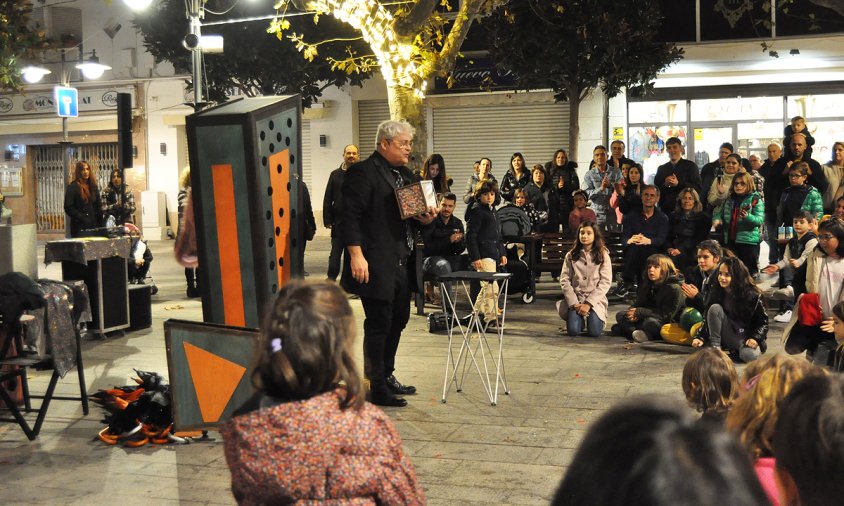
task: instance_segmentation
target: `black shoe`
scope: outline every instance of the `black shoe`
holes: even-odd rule
[[[371,403],[379,406],[394,407],[403,407],[407,405],[407,401],[401,397],[397,397],[390,392],[387,388],[382,388],[380,389],[370,390],[369,395],[369,399]]]
[[[411,395],[415,394],[417,390],[415,386],[405,385],[401,384],[395,377],[394,375],[391,375],[386,378],[386,383],[388,390],[394,394],[401,395]]]

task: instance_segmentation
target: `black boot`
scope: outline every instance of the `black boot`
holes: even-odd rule
[[[407,401],[401,397],[397,397],[391,392],[386,383],[380,383],[372,382],[369,394],[369,401],[376,405],[391,407],[403,407],[407,405]]]

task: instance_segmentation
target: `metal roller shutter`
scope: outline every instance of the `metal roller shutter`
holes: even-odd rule
[[[491,159],[493,166],[493,173],[500,183],[509,166],[510,157],[515,152],[521,152],[529,166],[547,163],[558,148],[567,149],[568,137],[569,105],[565,103],[553,103],[551,98],[548,103],[531,103],[446,106],[433,108],[433,140],[434,152],[442,155],[445,161],[449,178],[453,179],[452,191],[458,196],[457,216],[462,219],[465,207],[462,199],[469,176],[473,173],[473,163],[484,156]]]
[[[386,100],[363,100],[357,102],[358,118],[358,146],[362,159],[368,157],[375,148],[375,136],[377,132],[377,128],[380,123],[390,118],[389,106]]]

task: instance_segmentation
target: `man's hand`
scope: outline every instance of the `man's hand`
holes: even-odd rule
[[[473,269],[474,268],[477,272],[481,272],[482,266],[483,264],[481,259],[479,259],[472,262]]]
[[[779,267],[775,264],[771,264],[762,269],[762,272],[766,274],[773,274],[779,271]]]
[[[692,347],[697,348],[702,347],[704,343],[703,340],[702,340],[698,338],[694,338],[691,343]]]
[[[684,295],[688,298],[692,298],[696,297],[699,293],[698,288],[692,284],[684,283],[681,285],[681,289]]]
[[[634,307],[630,307],[626,313],[626,318],[630,321],[637,321],[636,310],[638,310]]]
[[[610,181],[608,176],[604,176],[601,183],[601,190],[607,189],[607,188],[611,187],[612,183]]]
[[[676,175],[672,173],[670,176],[666,177],[665,182],[666,185],[672,187],[676,186],[680,183]]]
[[[756,349],[759,345],[757,341],[755,339],[751,338],[745,341],[745,345],[752,349]]]
[[[450,242],[453,243],[457,243],[461,241],[463,237],[463,234],[459,232],[454,232],[450,237]]]
[[[506,256],[502,256],[500,260],[500,265],[505,266],[507,265],[507,261],[508,261]]]
[[[792,268],[796,269],[800,267],[801,264],[799,260],[797,259],[791,259],[789,262]]]
[[[423,214],[412,217],[415,219],[421,223],[421,224],[426,225],[430,224],[439,213],[439,209],[436,207],[429,207],[427,212]]]
[[[681,252],[679,249],[673,248],[668,248],[667,251],[670,256],[677,256],[681,254]]]
[[[348,246],[347,250],[350,256],[350,260],[352,275],[357,282],[365,284],[369,282],[369,276],[368,263],[363,254],[360,246]]]

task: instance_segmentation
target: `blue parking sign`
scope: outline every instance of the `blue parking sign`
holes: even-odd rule
[[[78,90],[71,87],[66,87],[58,86],[54,88],[55,99],[57,110],[57,115],[60,117],[78,117]]]

